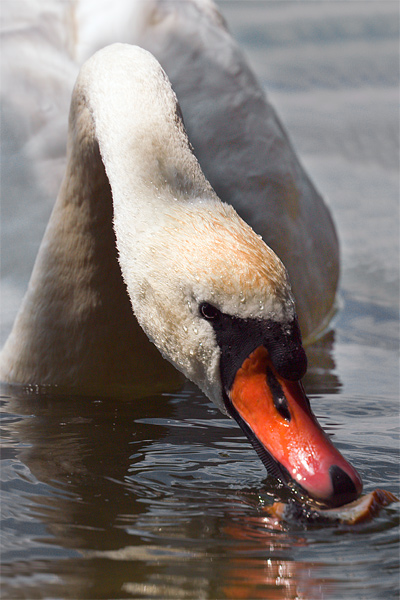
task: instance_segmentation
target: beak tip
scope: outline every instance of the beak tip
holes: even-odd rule
[[[336,506],[340,506],[356,500],[360,495],[362,491],[362,483],[361,479],[356,472],[352,473],[352,477],[340,467],[336,465],[332,465],[329,470],[333,490],[330,503]]]

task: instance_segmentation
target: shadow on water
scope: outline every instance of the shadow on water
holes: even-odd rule
[[[343,534],[342,544],[347,544],[345,531],[310,531],[271,524],[262,508],[283,494],[276,482],[267,478],[264,468],[235,424],[220,414],[195,387],[188,383],[178,394],[150,396],[140,401],[55,396],[20,390],[4,400],[3,511],[3,556],[6,597],[121,598],[305,598],[309,600],[325,598],[323,590],[341,588],[342,582],[327,580],[324,568],[332,559],[326,547],[316,561],[315,548]],[[306,384],[311,393],[336,394],[341,385],[335,373],[331,350],[334,336],[330,332],[310,350],[310,368]],[[384,528],[383,520],[374,526]]]

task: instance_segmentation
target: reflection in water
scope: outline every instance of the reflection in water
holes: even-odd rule
[[[308,544],[305,538],[268,521],[262,514],[263,503],[272,503],[279,493],[277,483],[267,478],[263,467],[236,424],[225,418],[191,385],[176,395],[153,396],[137,402],[92,398],[64,397],[19,390],[6,400],[4,408],[10,416],[4,430],[6,437],[6,487],[20,486],[21,504],[18,508],[18,518],[29,540],[18,545],[6,532],[3,559],[14,561],[10,574],[33,595],[39,580],[43,594],[60,594],[68,598],[129,597],[192,597],[193,589],[199,590],[199,597],[220,598],[320,598],[318,582],[310,575],[311,563],[294,561],[293,549]],[[321,341],[315,352],[329,362],[329,335],[325,344]],[[12,466],[26,467],[16,483]],[[335,392],[338,383],[332,374],[331,381]],[[9,594],[13,597],[11,576]]]
[[[335,394],[339,392],[342,385],[338,374],[335,370],[336,366],[333,352],[335,340],[335,330],[328,330],[323,337],[314,342],[311,346],[307,347],[308,366],[308,370],[304,379],[304,383],[307,390],[308,394],[319,393],[328,393]]]
[[[363,539],[357,540],[353,531],[333,527],[329,529],[283,526],[265,515],[263,508],[285,494],[274,481],[267,478],[264,468],[235,423],[222,416],[195,387],[188,383],[179,394],[153,396],[137,401],[56,396],[20,390],[4,401],[7,418],[4,424],[3,494],[4,498],[3,555],[6,598],[33,597],[92,598],[248,598],[317,600],[327,597],[342,597],[346,578],[331,578],[331,562],[347,560],[352,569],[368,568],[358,564]],[[320,403],[326,395],[327,404],[342,387],[336,375],[331,350],[333,335],[328,333],[311,351],[307,388],[318,393]],[[389,510],[380,521],[357,530],[358,534],[393,530],[396,512]]]

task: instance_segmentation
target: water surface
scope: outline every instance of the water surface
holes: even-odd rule
[[[190,382],[179,393],[149,396],[142,402],[93,398],[59,397],[33,389],[6,390],[2,402],[2,568],[4,598],[89,598],[319,599],[370,600],[399,598],[398,503],[384,510],[370,523],[357,526],[272,526],[263,508],[283,493],[267,473],[237,426],[222,415]],[[327,334],[308,350],[310,366],[305,382],[315,413],[340,450],[361,473],[366,493],[380,487],[399,494],[398,249],[398,3],[374,1],[345,3],[255,3],[219,3],[234,33],[241,43],[284,122],[309,173],[331,206],[341,239],[342,271],[339,310]],[[30,199],[21,174],[19,206],[10,173],[27,173],[16,143],[4,157],[8,170],[1,190],[5,207],[2,330],[6,335],[24,290],[30,268],[50,207],[44,204],[27,211]]]

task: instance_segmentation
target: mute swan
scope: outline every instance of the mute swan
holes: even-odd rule
[[[82,66],[73,94],[70,112],[66,173],[38,255],[28,290],[0,359],[0,377],[10,383],[57,384],[61,390],[75,387],[87,392],[112,390],[113,386],[134,389],[137,378],[157,377],[161,363],[141,357],[141,345],[145,343],[129,307],[128,295],[138,323],[164,356],[187,377],[196,383],[220,409],[236,419],[271,472],[286,482],[296,482],[313,497],[333,506],[357,498],[363,486],[357,473],[335,449],[314,418],[299,379],[306,373],[306,360],[286,269],[278,258],[228,204],[221,202],[204,176],[188,142],[175,95],[163,70],[151,54],[137,47],[117,43],[98,52]],[[114,225],[120,270],[117,262],[112,221]]]

